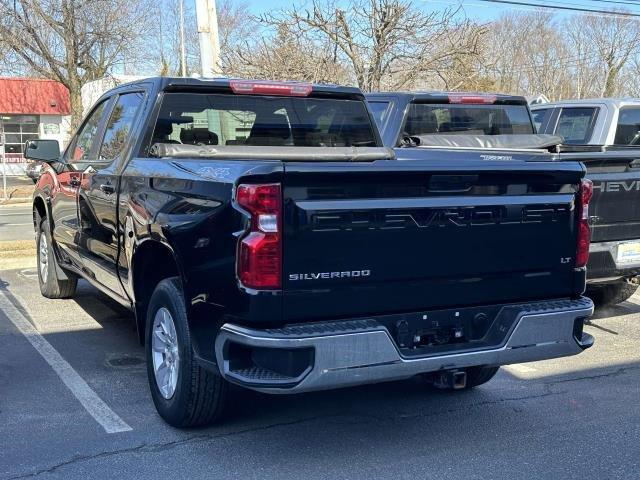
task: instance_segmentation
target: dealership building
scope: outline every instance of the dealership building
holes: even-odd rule
[[[58,140],[62,147],[69,135],[70,115],[71,110],[68,90],[60,83],[52,80],[19,78],[0,78],[0,158],[3,164],[4,171],[9,175],[19,175],[23,173],[25,164],[23,153],[24,143],[28,140],[37,138],[52,139]]]

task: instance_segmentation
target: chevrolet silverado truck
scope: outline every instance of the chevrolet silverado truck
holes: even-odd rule
[[[535,127],[539,133],[561,135],[564,141],[559,158],[571,161],[581,161],[587,166],[587,176],[593,183],[594,196],[591,202],[590,217],[592,232],[591,254],[588,266],[588,283],[587,292],[597,303],[606,305],[619,303],[631,297],[637,290],[640,271],[640,102],[636,99],[621,99],[601,98],[544,103],[531,106]]]
[[[546,152],[505,152],[508,160],[476,151],[402,149],[415,157],[401,162],[383,144],[363,94],[358,89],[336,86],[220,79],[153,78],[122,85],[102,95],[62,154],[55,140],[32,140],[25,145],[27,157],[46,162],[34,194],[33,215],[37,241],[39,286],[44,297],[72,298],[80,277],[134,312],[138,335],[145,345],[150,393],[160,415],[171,425],[183,427],[209,423],[221,416],[229,383],[266,393],[289,394],[410,378],[419,374],[441,388],[470,388],[489,381],[501,365],[574,355],[592,345],[594,339],[583,331],[583,321],[593,313],[593,303],[583,296],[589,232],[585,217],[591,192],[580,162],[554,162]]]

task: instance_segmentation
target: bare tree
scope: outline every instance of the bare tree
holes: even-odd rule
[[[506,14],[492,24],[486,39],[484,54],[484,66],[487,76],[493,79],[498,90],[508,93],[523,94],[543,94],[552,99],[561,98],[571,94],[572,86],[570,72],[562,62],[570,54],[564,38],[560,33],[561,29],[549,13],[542,11],[528,14]]]
[[[219,31],[219,37],[221,56],[222,72],[233,72],[237,70],[239,60],[238,53],[247,45],[256,42],[256,32],[260,30],[260,26],[254,17],[250,14],[248,3],[243,1],[225,0],[217,1],[217,12]],[[261,38],[257,38],[263,43]]]
[[[288,25],[281,24],[275,36],[269,38],[261,37],[253,41],[248,41],[235,47],[233,61],[228,63],[225,72],[236,76],[277,80],[294,80],[318,83],[350,83],[350,78],[347,71],[341,63],[335,60],[332,49],[328,43],[316,44],[290,30]]]
[[[599,73],[602,79],[600,90],[597,94],[607,97],[621,93],[619,86],[619,78],[622,71],[633,55],[637,55],[640,39],[640,26],[635,19],[620,15],[610,16],[582,16],[567,24],[571,39],[575,39],[581,36],[587,43],[587,57],[583,63]]]
[[[158,53],[161,58],[155,60],[160,66],[160,74],[181,76],[180,0],[163,0],[157,4],[158,13],[157,17],[162,28],[152,30],[152,38],[158,35],[160,48],[155,48],[151,45],[149,51]],[[200,71],[198,35],[194,4],[184,1],[184,15],[186,70],[187,76]]]
[[[0,40],[27,69],[37,75],[59,81],[69,89],[72,113],[72,127],[77,126],[82,116],[81,87],[88,82],[102,77],[117,65],[121,65],[123,70],[127,72],[127,62],[138,54],[135,47],[144,32],[148,13],[143,0],[0,0]]]
[[[335,60],[345,61],[352,72],[358,86],[366,91],[385,89],[395,89],[410,88],[424,79],[435,75],[440,65],[455,56],[475,54],[481,30],[469,20],[459,19],[459,10],[453,9],[427,13],[423,8],[417,8],[410,0],[354,0],[346,10],[333,1],[312,0],[309,8],[294,7],[261,16],[262,24],[278,27],[286,25],[293,31],[321,45],[328,41],[334,51]]]
[[[597,96],[601,90],[600,86],[603,77],[601,69],[598,66],[599,60],[594,48],[593,39],[589,31],[585,28],[584,16],[576,15],[565,21],[563,25],[566,36],[566,40],[568,48],[571,53],[571,57],[565,63],[567,68],[572,72],[573,82],[573,96],[576,98],[584,98],[592,96]]]

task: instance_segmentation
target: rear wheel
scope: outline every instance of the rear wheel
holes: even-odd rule
[[[633,284],[620,282],[622,283],[609,284],[598,287],[588,293],[596,305],[602,307],[615,305],[623,302],[627,300],[636,293],[638,286]]]
[[[37,234],[37,256],[39,287],[42,295],[48,298],[56,299],[73,297],[77,284],[77,277],[69,272],[65,272],[66,278],[60,278],[52,246],[51,237],[46,218],[42,218],[39,227]]]
[[[209,424],[215,421],[223,411],[227,388],[227,383],[222,377],[201,367],[194,358],[182,289],[178,278],[170,278],[161,281],[155,289],[150,301],[147,316],[146,345],[146,354],[148,377],[153,401],[159,414],[166,422],[175,427],[189,427]]]

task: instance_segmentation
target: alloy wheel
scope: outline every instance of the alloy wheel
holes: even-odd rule
[[[166,308],[162,307],[156,313],[154,317],[152,333],[152,358],[156,384],[162,396],[166,399],[172,398],[177,387],[180,359],[175,324],[170,312]]]

